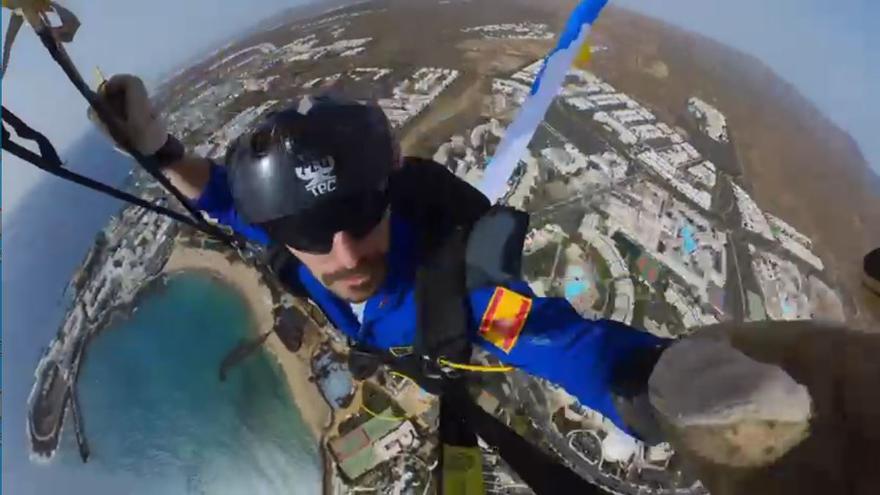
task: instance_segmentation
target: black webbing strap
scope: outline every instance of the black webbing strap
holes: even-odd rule
[[[13,142],[9,131],[3,125],[2,142],[2,148],[17,157],[57,177],[73,182],[82,186],[154,212],[190,226],[212,236],[219,237],[229,242],[234,242],[234,238],[217,228],[205,223],[196,222],[192,218],[166,207],[155,204],[91,178],[66,169],[57,152],[47,137],[29,126],[4,106],[2,110],[2,120],[11,127],[19,137],[35,142],[40,150],[39,154],[17,143]]]
[[[415,293],[417,322],[417,331],[414,342],[414,352],[418,355],[431,357],[434,362],[439,358],[444,358],[454,362],[469,362],[471,349],[467,331],[469,316],[465,275],[465,255],[467,231],[460,227],[452,230],[438,247],[430,251],[420,265],[416,275]]]
[[[35,27],[35,31],[44,46],[71,82],[94,110],[107,129],[112,138],[161,185],[177,200],[196,222],[202,226],[200,230],[208,232],[227,243],[231,247],[235,247],[238,241],[233,237],[226,234],[218,228],[208,223],[201,214],[176,187],[172,185],[169,179],[165,177],[154,157],[145,156],[131,146],[125,134],[119,127],[110,109],[89,87],[82,78],[64,49],[53,36],[49,26]]]
[[[601,493],[599,488],[580,477],[558,460],[531,444],[508,427],[476,405],[467,390],[464,377],[449,376],[448,372],[441,375],[443,385],[440,400],[440,443],[442,449],[452,448],[459,452],[464,448],[474,448],[477,435],[497,450],[499,454],[537,494],[577,493],[582,494]],[[468,290],[466,284],[467,229],[454,229],[436,249],[430,250],[420,266],[416,280],[417,330],[414,355],[428,357],[422,363],[435,363],[440,356],[462,364],[470,361],[471,347],[468,334],[469,318]],[[454,493],[444,481],[442,459],[448,458],[443,451],[441,455],[440,474],[442,493]],[[518,231],[514,226],[522,223],[511,218],[510,225],[501,230]],[[464,486],[460,479],[458,485]]]
[[[442,400],[453,402],[446,410],[457,416],[461,422],[467,424],[482,440],[495,449],[498,454],[537,495],[573,494],[588,495],[606,493],[596,485],[582,478],[556,458],[546,453],[526,440],[495,417],[486,412],[471,399],[469,395],[449,394]]]

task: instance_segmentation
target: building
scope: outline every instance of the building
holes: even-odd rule
[[[425,67],[419,69],[411,76],[397,85],[393,90],[393,97],[380,99],[378,103],[383,109],[394,127],[400,128],[422,111],[444,90],[458,77],[459,71],[452,69]]]
[[[663,179],[674,189],[702,208],[708,210],[711,205],[711,194],[696,187],[680,178],[676,165],[681,166],[693,160],[686,158],[692,155],[689,150],[693,148],[688,145],[679,149],[679,151],[668,151],[662,155],[652,148],[637,155],[638,161]],[[675,162],[670,161],[671,157]]]
[[[380,463],[392,458],[403,451],[416,445],[418,441],[418,435],[414,427],[410,421],[403,421],[398,426],[376,442],[373,446],[375,452],[376,458]]]
[[[574,175],[583,171],[588,167],[588,158],[577,149],[573,144],[566,142],[562,148],[546,148],[541,151],[541,155],[546,159],[562,174],[567,176]]]
[[[693,97],[688,100],[688,109],[690,113],[700,121],[702,129],[709,137],[716,141],[725,143],[729,141],[726,119],[724,115],[714,107],[699,98]]]
[[[752,254],[752,266],[763,296],[764,307],[768,316],[775,320],[795,320],[811,318],[811,307],[805,282],[795,264],[779,257],[772,253],[759,251],[750,245],[749,249]]]
[[[604,126],[609,131],[615,134],[618,141],[626,145],[635,145],[638,141],[637,136],[627,128],[624,124],[617,120],[610,114],[600,110],[593,115],[593,119]],[[597,107],[602,105],[594,103]]]
[[[688,285],[694,288],[702,301],[708,301],[708,285],[712,283],[723,287],[726,281],[727,271],[726,251],[727,237],[725,233],[717,231],[708,219],[692,208],[670,196],[667,191],[650,182],[644,182],[612,194],[603,206],[608,215],[607,224],[610,237],[618,232],[642,248],[647,254],[686,281]]]
[[[670,283],[667,288],[664,295],[667,302],[675,308],[682,320],[684,327],[689,330],[694,328],[718,323],[718,319],[714,316],[703,311],[701,305],[686,294],[685,289],[674,283]]]
[[[329,441],[329,446],[341,470],[350,480],[354,480],[407,448],[414,446],[417,442],[417,435],[413,426],[409,421],[393,419],[392,410],[388,408],[347,434]]]
[[[742,221],[742,227],[748,230],[758,234],[769,240],[773,240],[773,236],[769,224],[762,211],[750,196],[738,184],[732,184],[734,193],[738,207],[741,213]]]
[[[708,189],[714,188],[716,183],[716,169],[714,164],[707,160],[688,168],[688,173],[701,185]]]
[[[812,241],[806,236],[802,234],[793,227],[785,222],[781,219],[770,214],[764,214],[770,226],[771,231],[780,242],[784,248],[819,271],[824,270],[824,265],[821,259],[812,252]]]
[[[461,31],[466,33],[475,32],[481,34],[483,38],[490,39],[528,39],[543,40],[552,39],[554,35],[546,24],[529,22],[514,23],[496,24],[478,26],[462,29]]]

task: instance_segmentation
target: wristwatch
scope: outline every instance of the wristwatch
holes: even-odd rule
[[[162,170],[173,163],[183,158],[185,154],[185,147],[179,140],[170,134],[168,134],[167,140],[160,149],[155,152],[152,156],[159,170]]]

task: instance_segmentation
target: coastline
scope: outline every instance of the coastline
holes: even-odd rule
[[[323,433],[331,418],[331,410],[316,385],[308,380],[311,375],[311,353],[320,337],[311,332],[307,332],[302,346],[298,352],[292,354],[273,331],[274,325],[274,302],[270,289],[263,283],[261,273],[241,261],[232,262],[221,252],[191,247],[176,243],[162,272],[168,275],[176,273],[197,271],[206,272],[216,277],[240,293],[247,303],[255,325],[254,331],[259,335],[272,332],[265,344],[266,348],[283,371],[284,378],[295,405],[320,449],[322,449]]]

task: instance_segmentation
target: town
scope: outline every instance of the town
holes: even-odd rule
[[[762,210],[727,167],[736,133],[713,103],[695,96],[681,102],[681,121],[662,122],[656,112],[584,68],[574,67],[509,182],[503,203],[530,212],[532,225],[525,246],[524,275],[537,295],[566,298],[584,318],[617,320],[665,337],[683,336],[705,325],[734,320],[842,319],[842,307],[810,239],[784,220]],[[477,119],[455,120],[436,102],[469,75],[465,66],[432,64],[416,67],[360,61],[378,41],[373,37],[349,35],[361,22],[384,14],[367,3],[294,23],[295,39],[230,47],[207,58],[196,76],[186,74],[165,84],[164,109],[171,131],[199,155],[221,161],[228,144],[269,112],[283,107],[292,97],[332,90],[377,101],[401,136],[432,117],[458,128],[435,139],[431,157],[471,184],[478,185],[500,141],[542,67],[542,59],[531,58],[489,83]],[[427,493],[436,459],[437,400],[408,379],[384,369],[364,382],[354,380],[346,365],[346,342],[340,333],[315,316],[310,326],[322,335],[319,350],[311,358],[312,373],[335,418],[322,441],[332,470],[325,494],[372,490],[378,493]],[[520,433],[564,459],[574,470],[616,494],[705,493],[702,484],[682,472],[678,457],[668,444],[648,445],[634,439],[554,385],[516,371],[484,384],[477,403]],[[107,242],[118,244],[118,256],[84,263],[90,282],[83,285],[66,325],[38,371],[44,383],[34,401],[61,400],[56,376],[71,384],[76,364],[65,361],[80,354],[62,350],[82,340],[84,324],[125,299],[108,299],[107,294],[127,294],[156,270],[151,264],[136,265],[148,249],[163,249],[163,240],[176,235],[163,219],[140,213],[140,218],[123,218],[107,231]],[[525,22],[465,25],[457,31],[463,40],[542,42],[557,36],[546,24]],[[531,493],[527,486],[487,447],[483,457],[483,475],[489,493]],[[58,422],[57,413],[41,413],[35,427],[43,439]],[[134,226],[142,221],[153,224],[125,243],[119,225]],[[289,78],[283,75],[287,64],[311,68]],[[141,270],[140,278],[120,279],[119,271]]]

